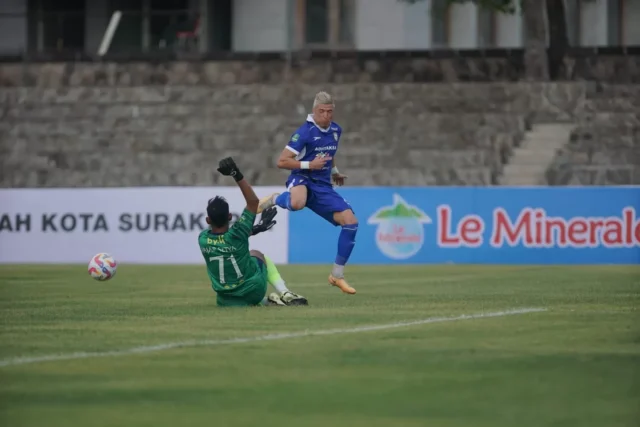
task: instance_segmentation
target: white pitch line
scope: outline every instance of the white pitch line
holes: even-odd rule
[[[376,325],[372,325],[347,328],[297,332],[248,337],[217,340],[196,340],[161,344],[149,346],[143,346],[120,350],[100,352],[79,352],[64,354],[59,354],[31,357],[22,357],[0,360],[0,367],[39,363],[44,362],[105,357],[113,357],[156,352],[173,349],[192,347],[210,346],[290,339],[314,336],[335,335],[375,331],[435,323],[508,316],[546,311],[546,308],[520,308],[494,312],[455,316],[456,317],[435,317],[413,321]]]

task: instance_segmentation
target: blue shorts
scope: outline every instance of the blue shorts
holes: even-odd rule
[[[335,226],[339,225],[333,218],[333,214],[337,212],[342,212],[346,210],[353,210],[349,203],[341,196],[336,192],[331,184],[326,183],[313,180],[306,176],[302,175],[291,175],[287,180],[286,185],[288,190],[296,186],[303,185],[307,186],[307,198],[306,207]]]

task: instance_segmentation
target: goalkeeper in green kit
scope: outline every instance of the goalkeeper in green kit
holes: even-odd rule
[[[293,305],[308,305],[307,299],[288,290],[275,265],[268,257],[259,251],[249,249],[249,237],[270,229],[275,223],[276,208],[262,212],[261,222],[254,226],[259,200],[249,183],[245,179],[233,159],[229,157],[220,161],[218,171],[223,175],[234,178],[244,197],[247,205],[239,219],[230,228],[229,223],[231,217],[228,204],[225,199],[218,196],[208,201],[206,222],[211,226],[199,234],[199,245],[204,258],[213,289],[217,294],[217,305],[226,307],[268,305],[282,306]],[[266,298],[268,283],[272,284],[278,292],[273,292]]]

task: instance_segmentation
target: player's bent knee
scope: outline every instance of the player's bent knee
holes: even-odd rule
[[[347,225],[357,225],[358,221],[352,210],[345,210],[345,211],[337,213],[334,215],[334,219],[338,224],[342,226]]]
[[[345,220],[344,226],[345,225],[358,225],[358,221],[354,214],[352,213],[350,213]]]

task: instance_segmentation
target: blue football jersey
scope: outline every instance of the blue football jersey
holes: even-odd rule
[[[317,157],[334,157],[337,151],[342,131],[340,126],[332,121],[328,128],[324,129],[317,125],[313,119],[312,115],[308,115],[306,122],[295,131],[286,147],[290,151],[296,154],[296,160],[303,161],[311,161]],[[326,166],[321,170],[307,170],[300,169],[292,170],[291,174],[302,174],[308,176],[312,179],[324,182],[331,184],[331,174],[332,162],[327,162]]]

